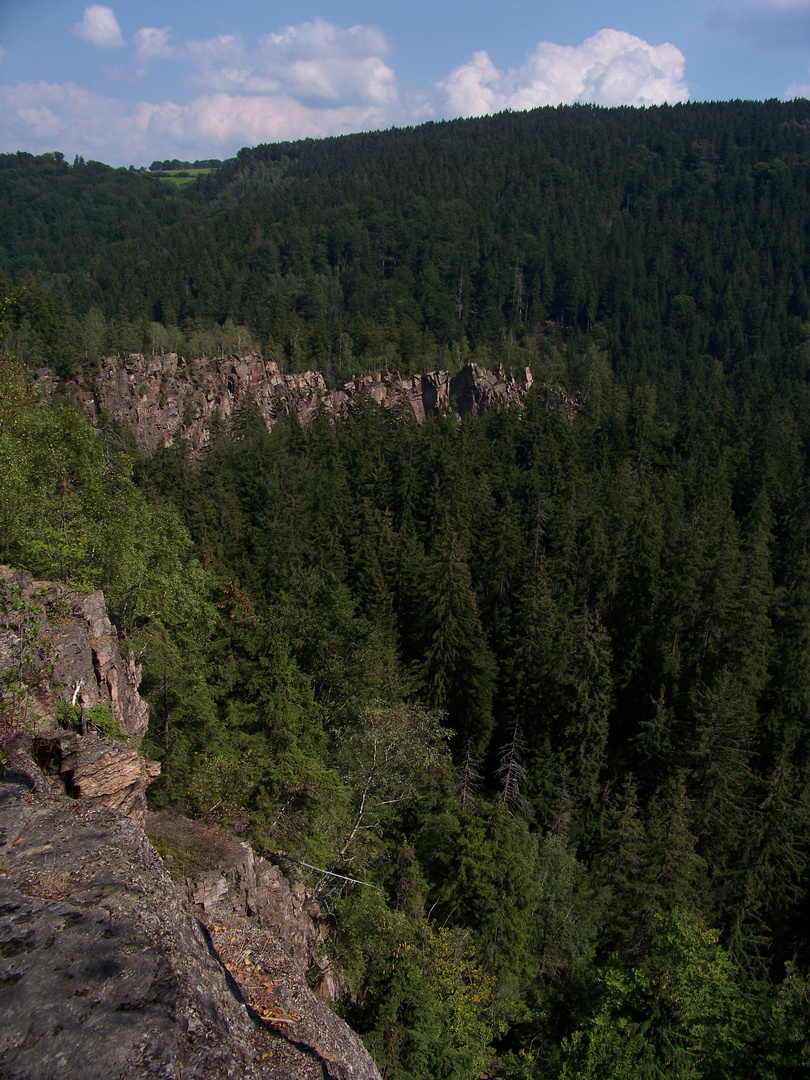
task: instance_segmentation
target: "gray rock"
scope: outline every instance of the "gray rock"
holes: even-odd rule
[[[340,972],[332,966],[328,955],[329,925],[314,897],[308,893],[302,881],[291,882],[276,864],[254,854],[249,844],[239,840],[217,827],[191,821],[172,810],[147,814],[145,829],[157,848],[169,858],[175,880],[181,882],[185,894],[216,940],[222,926],[229,930],[238,925],[240,932],[249,930],[255,951],[267,953],[267,944],[280,944],[284,956],[283,973],[286,985],[295,984],[300,997],[313,998],[309,988],[313,985],[316,996],[323,1001],[334,1001],[348,991]],[[269,974],[278,977],[275,958],[268,966]],[[312,1000],[307,1010],[309,1014],[320,1011],[320,1006]],[[325,1023],[334,1019],[330,1012],[322,1012]]]
[[[105,806],[44,794],[32,766],[29,777],[20,769],[0,780],[0,1057],[7,1080],[50,1080],[61,1075],[76,1080],[133,1080],[150,1077],[209,1080],[274,1078],[278,1080],[380,1080],[376,1068],[357,1037],[319,1002],[312,1014],[297,981],[280,1007],[295,1009],[296,1031],[290,1034],[277,1019],[264,1020],[248,1008],[212,946],[208,933],[194,918],[139,825]],[[294,961],[279,959],[294,974]]]
[[[37,581],[26,571],[0,567],[0,586],[10,584],[20,588],[24,599],[35,602],[39,610],[39,638],[41,649],[48,651],[53,670],[43,670],[42,678],[34,689],[31,718],[35,735],[55,730],[54,697],[70,701],[76,691],[76,700],[89,709],[96,705],[108,704],[123,733],[137,740],[142,739],[148,727],[148,706],[138,693],[142,671],[130,653],[121,656],[117,633],[108,616],[102,591],[81,594],[55,582]],[[11,627],[0,631],[0,671],[11,661],[14,633]]]

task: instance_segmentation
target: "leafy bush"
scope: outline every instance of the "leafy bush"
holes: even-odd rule
[[[106,704],[99,704],[86,709],[85,718],[88,728],[95,728],[102,736],[119,741],[127,740],[127,736],[113,715],[110,705]],[[56,702],[56,718],[62,726],[73,729],[81,727],[81,707],[62,700]]]

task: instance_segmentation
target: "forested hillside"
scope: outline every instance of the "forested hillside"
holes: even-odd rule
[[[241,151],[237,159],[179,190],[153,174],[23,154],[0,156],[0,262],[15,284],[38,274],[17,316],[16,354],[24,361],[52,363],[66,373],[101,352],[173,349],[178,343],[199,354],[238,347],[234,331],[240,324],[293,371],[314,366],[332,369],[337,378],[391,363],[406,372],[464,356],[468,349],[532,345],[545,322],[593,333],[625,378],[644,370],[658,379],[705,352],[734,365],[761,353],[771,356],[796,344],[809,311],[805,277],[810,106],[806,101],[691,105],[645,109],[560,108]]]
[[[157,800],[232,826],[308,881],[335,918],[335,955],[352,987],[341,1006],[388,1078],[797,1078],[810,1068],[808,851],[810,799],[810,342],[808,336],[810,102],[798,101],[622,109],[562,108],[251,150],[179,189],[152,174],[22,155],[0,157],[0,260],[5,269],[4,366],[0,391],[0,561],[105,589],[112,614],[142,659],[152,715],[149,751],[163,766]],[[183,442],[143,456],[129,433],[102,417],[96,429],[69,404],[72,386],[90,383],[101,355],[174,350],[189,358],[252,346],[288,370],[321,369],[330,383],[379,366],[407,372],[479,362],[533,371],[523,410],[427,419],[361,402],[345,423],[279,417],[270,431],[249,399],[197,458]],[[62,405],[43,402],[32,383],[43,366],[64,380]],[[547,385],[581,395],[579,412],[547,408]]]

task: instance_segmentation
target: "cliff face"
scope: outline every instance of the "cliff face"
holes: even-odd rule
[[[294,414],[306,425],[321,408],[334,420],[346,419],[361,401],[369,399],[388,408],[409,408],[420,423],[428,416],[454,414],[462,417],[499,407],[519,409],[532,385],[532,375],[528,367],[520,381],[500,369],[493,373],[475,364],[466,366],[456,377],[443,370],[403,377],[395,371],[365,375],[331,389],[320,372],[281,374],[275,362],[264,360],[258,352],[244,355],[185,361],[174,354],[146,357],[136,353],[123,358],[105,357],[91,389],[76,395],[89,413],[104,413],[130,425],[142,449],[149,452],[182,438],[198,449],[208,441],[212,418],[217,415],[227,424],[244,400],[253,397],[264,420],[270,427],[280,415]],[[564,407],[571,418],[581,405],[581,400],[558,388],[544,388],[547,407]]]
[[[294,961],[267,935],[236,915],[212,925],[228,967],[224,966],[204,925],[197,921],[138,824],[103,805],[51,795],[34,765],[7,771],[0,781],[0,1010],[0,1060],[8,1080],[50,1080],[62,1074],[76,1080],[141,1080],[148,1077],[266,1080],[377,1080],[379,1074],[357,1036],[312,995]],[[259,987],[247,1003],[228,970]]]
[[[4,600],[5,612],[0,623],[0,671],[14,663],[21,638],[33,624],[36,630],[41,676],[31,687],[30,718],[37,734],[50,731],[57,727],[53,699],[75,700],[88,709],[101,704],[109,705],[114,719],[124,734],[136,740],[144,736],[148,723],[148,706],[138,693],[142,671],[130,653],[121,656],[117,633],[108,616],[102,591],[81,594],[55,582],[35,581],[30,573],[0,566],[0,591],[14,590],[18,594],[15,600],[9,594]],[[37,610],[23,611],[23,603]]]

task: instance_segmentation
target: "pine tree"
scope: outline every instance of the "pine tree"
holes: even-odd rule
[[[422,637],[425,643],[422,679],[428,701],[434,706],[446,710],[449,723],[462,740],[473,736],[481,747],[487,746],[492,724],[492,699],[495,675],[495,661],[483,635],[468,565],[457,536],[447,523],[435,547],[423,599]]]
[[[457,776],[456,791],[459,803],[463,806],[475,808],[483,780],[483,772],[475,738],[471,736],[465,742],[461,761],[457,769]]]
[[[564,755],[571,769],[572,783],[575,800],[589,816],[598,814],[601,790],[600,784],[606,763],[610,712],[613,700],[613,687],[611,670],[612,654],[609,636],[598,616],[591,616],[586,606],[573,633],[570,693],[568,711],[564,721]]]

